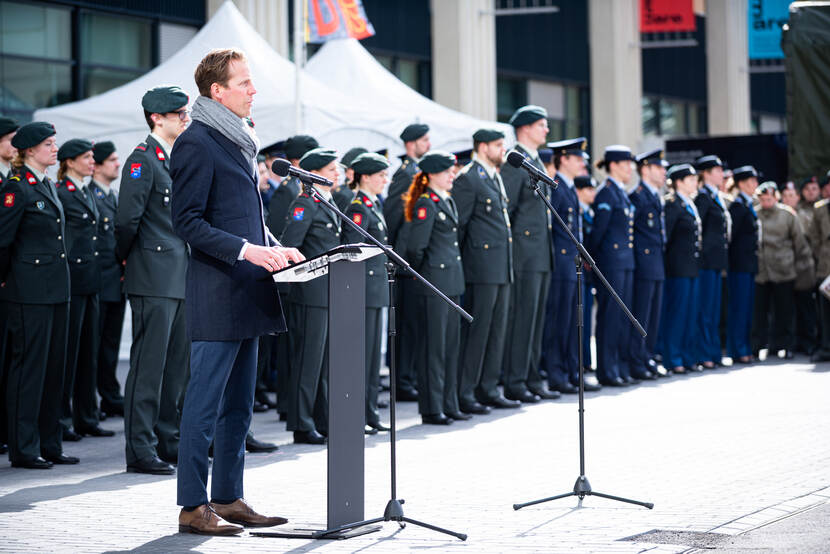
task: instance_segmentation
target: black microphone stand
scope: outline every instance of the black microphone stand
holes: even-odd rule
[[[389,284],[390,301],[388,323],[388,343],[391,350],[390,371],[390,445],[391,494],[382,516],[319,531],[313,533],[311,538],[320,539],[329,538],[345,531],[381,522],[396,521],[402,529],[408,523],[452,536],[464,541],[468,538],[466,534],[456,532],[407,517],[403,511],[404,499],[397,498],[396,424],[396,399],[394,394],[396,382],[395,341],[396,333],[395,286],[395,265],[413,276],[456,311],[470,323],[473,317],[417,272],[400,256],[391,248],[374,237],[354,222],[320,194],[312,184],[298,175],[307,194],[320,202],[374,245],[380,248],[388,258],[386,266]]]
[[[538,180],[531,173],[531,186],[536,194],[544,203],[579,251],[575,258],[577,281],[577,330],[579,369],[578,401],[579,453],[580,472],[572,491],[561,494],[519,504],[513,504],[514,511],[525,507],[572,496],[578,497],[580,505],[585,496],[596,496],[621,502],[639,505],[649,509],[653,509],[653,504],[593,491],[585,474],[584,429],[584,371],[582,343],[583,339],[583,299],[582,270],[583,260],[588,264],[608,292],[621,308],[637,331],[645,338],[646,332],[598,268],[592,258],[582,244],[572,233],[541,189]]]

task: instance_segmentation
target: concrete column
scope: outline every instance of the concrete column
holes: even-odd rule
[[[592,160],[599,160],[605,147],[612,144],[624,144],[636,151],[640,148],[642,139],[642,117],[641,113],[642,87],[641,50],[639,46],[639,0],[589,0],[590,75],[592,140]]]
[[[432,87],[434,100],[446,106],[485,120],[496,120],[496,61],[494,0],[431,0],[432,50]]]
[[[708,131],[710,135],[751,134],[749,65],[748,56],[748,34],[747,0],[706,0],[706,35],[708,114]]]
[[[283,57],[288,58],[289,54],[289,35],[288,0],[233,0],[237,8],[262,37]],[[226,0],[207,0],[208,18],[212,16]]]

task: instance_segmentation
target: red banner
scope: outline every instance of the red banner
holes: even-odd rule
[[[696,24],[693,9],[693,0],[640,0],[640,31],[644,33],[692,31],[696,30]]]
[[[374,30],[365,13],[361,0],[308,0],[308,15],[306,31],[306,41],[313,43],[320,43],[329,40],[349,37],[359,39],[370,37],[375,34]]]

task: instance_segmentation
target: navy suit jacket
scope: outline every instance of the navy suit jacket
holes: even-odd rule
[[[191,257],[186,279],[186,314],[188,333],[192,340],[241,340],[286,330],[276,285],[270,278],[267,271],[244,260],[237,259],[245,240],[254,245],[278,245],[276,239],[266,230],[260,196],[250,163],[242,157],[240,148],[214,129],[195,120],[175,142],[171,155],[170,173],[172,178],[172,219],[175,232],[191,246]]]

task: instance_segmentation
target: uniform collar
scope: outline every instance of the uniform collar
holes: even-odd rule
[[[170,154],[170,150],[172,149],[172,145],[169,144],[163,139],[158,135],[152,132],[151,131],[150,136],[152,137],[157,141],[164,151],[166,157],[169,158]]]
[[[438,196],[443,200],[448,200],[446,199],[450,197],[449,196],[448,192],[437,189],[430,187],[429,186],[429,190],[434,193]]]
[[[482,158],[477,155],[477,153],[472,154],[472,159],[481,165],[485,170],[489,178],[491,179],[495,178],[496,168],[491,165],[486,161]]]
[[[325,189],[324,188],[315,186],[315,190],[319,193],[321,197],[328,201],[332,201],[332,194],[331,190]]]
[[[531,158],[536,159],[538,159],[538,152],[536,148],[529,147],[529,146],[523,143],[517,141],[517,144],[529,154]]]
[[[39,181],[43,182],[45,177],[46,177],[46,173],[45,172],[41,172],[26,165],[27,166],[23,166],[28,170],[31,171]]]
[[[67,179],[68,179],[78,188],[82,189],[86,186],[83,180],[84,179],[78,180],[77,180],[69,175],[67,175]]]
[[[5,164],[4,162],[0,161],[0,174],[7,175],[11,174],[11,168],[10,166]]]
[[[374,195],[362,189],[358,189],[359,192],[365,196],[374,203],[377,203],[377,195]]]
[[[613,177],[609,176],[606,178],[617,187],[620,191],[625,192],[625,189],[623,185],[616,181]]]
[[[589,213],[590,207],[589,205],[581,201],[579,201],[579,205],[582,212],[585,213]]]
[[[573,189],[574,187],[574,181],[568,178],[563,174],[557,171],[556,175],[569,187],[567,188]]]
[[[641,180],[641,185],[643,186],[655,196],[659,196],[658,191],[651,185],[644,180]]]
[[[739,195],[743,199],[747,206],[752,206],[753,204],[752,198],[744,192],[740,190]]]
[[[717,197],[719,192],[717,188],[712,185],[708,183],[704,183],[704,187],[706,187],[713,197]]]
[[[109,185],[105,185],[92,179],[90,182],[90,185],[94,184],[95,185],[99,188],[106,194],[108,195],[110,193],[111,189]]]
[[[678,191],[675,191],[676,195],[683,200],[686,205],[691,208],[694,213],[695,217],[700,218],[695,203],[688,197],[684,195]]]

